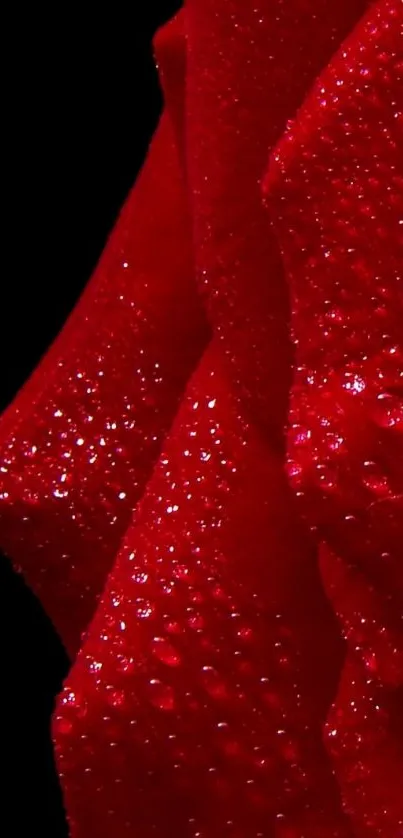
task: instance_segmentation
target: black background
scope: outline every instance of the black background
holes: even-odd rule
[[[3,41],[7,43],[2,95],[3,173],[2,183],[3,219],[1,304],[0,409],[9,403],[55,337],[90,276],[123,201],[141,165],[161,109],[161,96],[152,56],[151,40],[156,28],[178,10],[179,0],[149,3],[129,4],[123,8],[94,6],[93,13],[57,4],[49,9],[15,7],[14,18],[3,25]],[[68,661],[56,635],[37,602],[5,558],[0,561],[1,722],[0,761],[3,775],[0,832],[1,838],[56,837],[68,834],[53,758],[49,727],[54,698],[68,669]]]

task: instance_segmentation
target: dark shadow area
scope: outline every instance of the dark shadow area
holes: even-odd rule
[[[122,204],[140,168],[161,110],[161,95],[150,44],[156,28],[179,8],[179,1],[159,3],[147,3],[101,12],[99,7],[89,15],[65,5],[53,9],[16,7],[2,30],[10,50],[3,85],[3,199],[6,222],[3,237],[3,279],[0,290],[1,328],[0,410],[10,402],[59,331],[90,276]],[[0,702],[2,729],[0,755],[2,782],[0,835],[4,838],[36,837],[66,838],[68,832],[54,760],[50,731],[50,720],[54,701],[70,666],[62,645],[40,605],[6,558],[0,555],[0,576],[2,665]]]
[[[7,75],[3,82],[2,117],[3,162],[2,201],[4,205],[5,227],[3,234],[3,277],[0,294],[2,316],[1,357],[8,359],[0,368],[0,409],[5,407],[25,380],[60,329],[91,274],[118,213],[141,165],[160,113],[161,97],[151,44],[154,31],[181,5],[175,0],[158,3],[150,1],[131,6],[84,15],[67,7],[53,19],[53,13],[36,6],[22,12],[17,9],[7,22],[4,35],[9,43]]]
[[[68,671],[69,661],[62,644],[36,598],[25,584],[21,576],[15,573],[6,557],[0,554],[0,602],[2,682],[0,702],[3,731],[0,754],[3,779],[0,834],[6,836],[64,836],[68,834],[63,809],[60,789],[55,768],[50,729],[50,720],[55,698]]]

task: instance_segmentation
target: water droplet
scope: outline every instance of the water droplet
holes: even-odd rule
[[[397,429],[401,430],[403,425],[403,404],[402,399],[395,395],[384,393],[378,396],[376,405],[373,410],[373,419],[380,427]]]
[[[182,564],[178,564],[174,569],[173,574],[176,579],[181,580],[189,580],[189,569],[186,565]]]
[[[221,699],[227,697],[227,689],[225,683],[220,676],[216,669],[210,666],[202,666],[202,682],[207,692],[214,698]]]
[[[188,621],[189,627],[195,630],[199,630],[203,628],[204,626],[204,621],[203,617],[199,614],[195,614],[190,617]]]
[[[374,652],[369,651],[364,653],[363,654],[363,659],[367,670],[374,674],[378,671],[378,663],[377,658]]]
[[[181,632],[181,628],[180,624],[176,621],[172,620],[168,620],[164,625],[165,630],[169,633],[172,634],[180,634]]]
[[[149,601],[144,600],[138,605],[136,610],[136,614],[139,619],[149,619],[154,613],[154,608],[153,604]]]
[[[116,707],[120,707],[124,704],[125,700],[125,693],[123,690],[119,690],[115,689],[108,692],[107,697],[108,702],[111,706]]]
[[[251,628],[247,626],[243,626],[245,627],[242,627],[238,630],[237,635],[240,639],[246,642],[251,640],[253,636],[253,632]]]
[[[348,371],[345,375],[345,380],[343,384],[344,389],[353,394],[359,394],[365,390],[366,386],[365,380],[356,374],[353,374]]]
[[[118,657],[117,667],[119,671],[125,674],[129,674],[134,671],[135,667],[135,662],[133,658],[122,655]]]
[[[73,725],[71,721],[61,716],[57,716],[54,722],[54,727],[55,733],[63,736],[68,734],[72,731]]]
[[[363,484],[372,492],[378,495],[386,495],[389,491],[388,481],[385,475],[383,475],[378,465],[375,462],[369,461],[364,462],[363,479]]]
[[[102,668],[102,663],[95,660],[92,660],[89,664],[88,668],[90,672],[94,673],[98,673]]]
[[[163,638],[159,637],[155,637],[153,640],[153,653],[161,662],[169,666],[179,666],[181,662],[181,657],[177,651],[170,642]]]
[[[174,694],[173,689],[169,686],[156,679],[152,679],[149,683],[150,689],[150,699],[152,704],[159,709],[166,711],[171,711],[174,707]]]
[[[145,584],[148,580],[148,574],[142,571],[135,571],[132,575],[132,581],[136,584]]]

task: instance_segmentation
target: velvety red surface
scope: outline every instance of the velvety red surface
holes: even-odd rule
[[[403,6],[400,0],[308,0],[187,0],[183,14],[157,37],[157,50],[167,107],[142,180],[137,185],[136,214],[118,222],[113,246],[125,228],[133,265],[139,251],[141,268],[128,279],[121,297],[135,301],[124,318],[114,284],[109,284],[103,331],[112,358],[109,395],[115,432],[127,419],[127,388],[134,356],[138,425],[125,427],[128,450],[112,478],[105,459],[90,473],[85,460],[71,472],[78,499],[89,474],[94,474],[82,512],[92,510],[62,561],[60,537],[51,539],[50,504],[36,500],[46,551],[29,557],[33,574],[53,581],[45,596],[54,616],[68,613],[57,603],[73,594],[84,605],[81,629],[117,544],[116,540],[134,511],[98,607],[57,708],[54,727],[58,761],[73,838],[399,838],[403,829],[402,779],[403,615],[402,285],[403,227]],[[21,513],[11,493],[30,491],[30,468],[19,482],[14,460],[3,505],[12,523]],[[52,430],[53,458],[37,454],[50,485],[61,469],[64,436]],[[124,507],[109,500],[115,529],[107,529],[102,497],[110,488],[124,494]],[[66,390],[66,409],[87,413],[80,390]],[[98,332],[88,305],[80,340]],[[110,422],[106,395],[97,400],[99,423]],[[74,614],[62,624],[67,638],[77,632]],[[87,544],[106,553],[101,567],[89,554]],[[38,421],[44,435],[57,426],[45,414]],[[70,524],[72,506],[51,500]],[[71,381],[81,368],[70,349]],[[45,362],[42,370],[45,395],[52,379]],[[16,552],[15,534],[8,550],[22,562],[25,548]],[[145,222],[150,214],[155,233],[139,232]],[[152,259],[152,281],[144,275]]]
[[[81,300],[51,350],[0,422],[0,545],[22,571],[52,619],[71,655],[75,655],[121,540],[159,454],[162,441],[175,415],[187,380],[207,342],[209,331],[196,291],[190,245],[190,226],[183,177],[170,118],[164,113],[152,143],[145,166],[126,203],[98,267]]]

